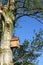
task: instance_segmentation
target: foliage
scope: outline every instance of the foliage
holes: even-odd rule
[[[37,59],[41,54],[41,53],[43,50],[43,31],[38,32],[40,33],[35,33],[35,38],[32,38],[34,39],[30,42],[27,40],[24,41],[23,45],[20,45],[20,48],[12,48],[13,53],[13,57],[14,65],[35,65],[37,61]]]
[[[26,16],[30,16],[36,19],[41,23],[43,23],[43,22],[41,22],[38,20],[40,19],[38,18],[43,19],[43,6],[42,2],[43,2],[42,0],[19,0],[15,3],[15,7],[16,7],[14,12],[16,13],[13,15],[16,15],[16,21],[21,17]]]

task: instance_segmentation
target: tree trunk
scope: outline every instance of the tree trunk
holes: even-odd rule
[[[12,60],[12,52],[10,48],[10,39],[11,41],[12,34],[13,30],[12,32],[13,27],[13,23],[9,16],[8,17],[4,14],[6,13],[3,13],[4,19],[5,17],[5,22],[3,22],[3,33],[1,41],[2,44],[1,45],[2,53],[0,55],[1,60],[0,61],[1,61],[1,65],[13,65]]]
[[[5,65],[4,64],[8,65],[12,65],[12,52],[10,48],[10,38],[11,40],[10,36],[11,36],[9,32],[7,30],[6,32],[6,28],[4,34],[4,35],[2,39],[2,43],[1,48],[2,48],[1,61],[1,65]]]
[[[12,52],[10,48],[10,41],[12,37],[12,34],[13,34],[13,20],[15,20],[15,16],[13,16],[12,10],[15,9],[15,7],[13,8],[15,0],[8,0],[9,3],[8,3],[8,5],[5,5],[5,6],[2,11],[0,10],[0,14],[2,14],[3,17],[2,18],[3,21],[2,22],[3,23],[3,33],[2,33],[2,38],[1,38],[1,49],[2,49],[2,53],[0,54],[0,57],[1,59],[0,59],[1,63],[0,63],[1,65],[13,65],[13,63],[12,63]],[[12,3],[11,1],[13,1],[13,4],[12,5],[9,4]],[[8,9],[10,9],[11,8],[11,10],[8,11]],[[11,7],[8,6],[11,6]],[[9,8],[6,7],[9,7]],[[7,11],[7,14],[6,14]],[[3,20],[4,17],[4,20]],[[12,8],[11,7],[12,7]],[[13,8],[13,9],[12,8]]]

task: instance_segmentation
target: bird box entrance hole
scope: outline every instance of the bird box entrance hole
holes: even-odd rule
[[[19,39],[18,37],[13,37],[10,42],[10,47],[14,47],[15,48],[20,47],[19,42],[20,44]]]

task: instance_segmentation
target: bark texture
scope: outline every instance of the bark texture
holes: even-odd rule
[[[0,55],[1,61],[0,59],[1,63],[0,64],[3,65],[12,65],[13,64],[12,61],[12,52],[10,48],[10,41],[12,37],[13,28],[13,24],[12,19],[9,17],[8,12],[6,15],[5,12],[1,11],[3,18],[4,16],[5,21],[1,21],[3,22],[3,30],[1,42],[2,44],[1,45],[2,53]]]

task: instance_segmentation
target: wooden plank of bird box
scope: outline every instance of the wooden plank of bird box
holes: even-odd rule
[[[10,47],[20,47],[19,44],[19,38],[15,37],[16,38],[12,38],[10,42]]]

